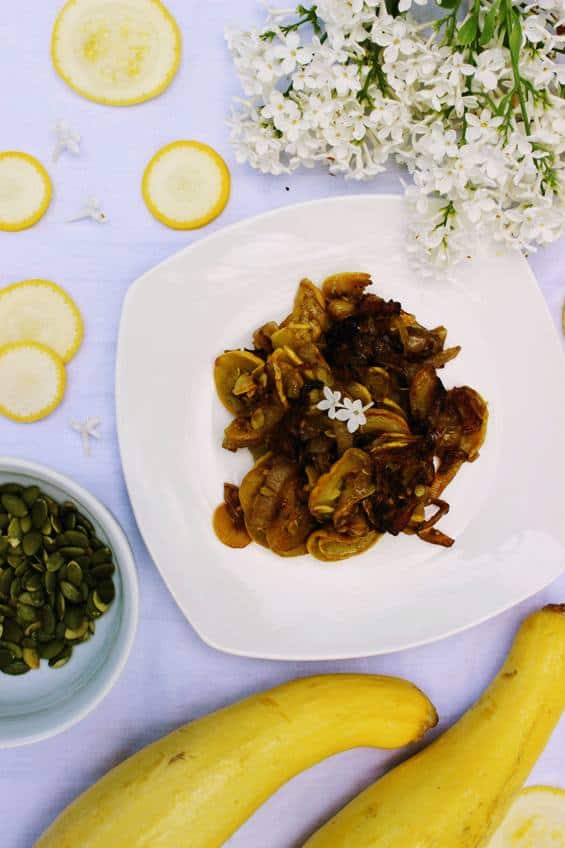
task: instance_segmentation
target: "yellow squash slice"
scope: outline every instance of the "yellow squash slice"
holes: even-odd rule
[[[0,347],[0,413],[16,422],[32,422],[47,416],[58,406],[63,397],[66,384],[66,376],[64,364],[60,358],[46,346],[36,343],[20,342]]]
[[[45,213],[50,203],[52,195],[52,185],[49,175],[39,161],[25,153],[14,151],[0,152],[0,230],[9,231],[20,231],[33,226]]]
[[[213,148],[196,141],[176,141],[162,148],[150,161],[143,176],[142,191],[144,199],[150,211],[160,221],[173,229],[194,229],[204,226],[218,216],[226,206],[230,192],[230,173],[224,160]]]
[[[0,338],[3,344],[19,342],[38,342],[50,348],[66,363],[72,358],[80,346],[83,336],[83,324],[81,315],[75,303],[67,293],[53,282],[42,280],[26,280],[0,290]]]
[[[160,0],[68,0],[58,15],[53,31],[51,49],[53,63],[58,73],[69,86],[88,99],[108,105],[123,106],[143,102],[159,95],[168,87],[177,72],[181,54],[181,35],[175,20]]]
[[[543,786],[528,788],[522,791],[513,803],[502,824],[488,844],[487,848],[565,848],[565,791]]]

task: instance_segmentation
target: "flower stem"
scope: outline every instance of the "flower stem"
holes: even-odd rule
[[[514,91],[518,96],[525,132],[528,137],[531,132],[530,123],[525,95],[520,72],[519,61],[519,50],[515,49],[513,43],[513,32],[515,27],[519,26],[514,19],[515,12],[513,11],[512,0],[505,0],[505,20],[507,36],[509,44],[514,81]]]

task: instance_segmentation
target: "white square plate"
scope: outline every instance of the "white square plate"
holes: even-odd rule
[[[562,492],[565,479],[565,377],[562,354],[542,296],[524,258],[515,254],[471,260],[451,284],[415,278],[406,258],[404,208],[399,197],[351,196],[284,208],[226,229],[187,248],[142,277],[128,292],[122,316],[117,367],[117,408],[120,443],[127,484],[140,529],[156,564],[185,615],[206,642],[224,651],[258,657],[301,660],[347,658],[397,650],[437,639],[479,622],[526,598],[557,578],[565,566],[565,529]],[[441,373],[446,385],[468,384],[478,389],[490,405],[489,433],[479,461],[464,467],[446,493],[452,509],[440,526],[457,540],[449,551],[410,537],[386,537],[368,553],[336,565],[322,564],[309,557],[281,559],[255,544],[239,551],[224,547],[213,534],[211,519],[225,480],[238,483],[252,461],[245,450],[234,455],[221,448],[222,430],[230,418],[215,397],[212,375],[214,357],[223,350],[249,343],[251,332],[266,321],[287,315],[300,277],[307,276],[319,283],[327,274],[349,270],[370,271],[376,293],[397,299],[425,325],[446,325],[449,344],[462,344],[462,354]]]

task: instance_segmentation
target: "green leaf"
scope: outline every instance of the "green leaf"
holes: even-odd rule
[[[457,8],[460,4],[460,0],[439,0],[439,4],[442,8],[449,9],[453,9]]]
[[[478,19],[476,15],[471,15],[465,22],[459,30],[456,43],[461,46],[466,46],[471,44],[475,40],[478,30]]]
[[[396,18],[399,14],[399,0],[386,0],[386,9],[388,14]]]
[[[480,39],[480,45],[484,46],[491,40],[494,35],[499,14],[500,8],[500,2],[495,2],[485,17],[482,31]]]
[[[518,63],[522,44],[522,29],[519,15],[514,10],[512,16],[512,23],[511,30],[509,33],[509,47],[512,58],[515,63]]]

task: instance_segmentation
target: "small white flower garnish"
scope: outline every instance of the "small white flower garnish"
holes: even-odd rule
[[[341,392],[337,391],[333,392],[328,386],[324,386],[323,390],[324,398],[326,398],[317,404],[317,409],[327,412],[328,416],[332,420],[336,418],[338,408],[339,408],[341,400]]]
[[[342,399],[341,391],[332,391],[329,387],[324,386],[323,393],[325,398],[317,404],[317,410],[326,411],[330,419],[336,419],[342,422],[346,422],[348,431],[353,434],[362,426],[367,422],[365,412],[375,404],[372,402],[364,406],[360,399],[352,400],[346,397]]]
[[[87,417],[85,421],[71,420],[71,426],[74,431],[80,434],[84,453],[88,457],[91,453],[90,438],[101,439],[102,437],[99,431],[102,422],[99,417]]]
[[[106,215],[102,210],[100,203],[97,198],[91,197],[80,212],[76,215],[66,219],[66,223],[70,223],[87,219],[91,219],[99,223],[105,223],[108,219]]]
[[[367,423],[365,412],[375,404],[372,402],[363,407],[362,401],[358,399],[352,401],[348,398],[344,398],[342,407],[337,411],[336,416],[337,420],[347,422],[347,428],[350,433],[355,433],[359,427]]]
[[[80,155],[80,150],[81,136],[73,130],[67,122],[63,120],[59,120],[55,126],[55,133],[57,137],[57,141],[53,156],[53,162],[57,161],[62,153],[67,151],[74,155]]]

